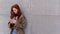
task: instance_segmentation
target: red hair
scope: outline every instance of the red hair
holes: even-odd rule
[[[13,8],[15,8],[19,11],[17,11],[18,19],[21,15],[22,14],[20,9],[18,5],[16,4],[15,4],[11,6],[11,13],[10,11],[11,15],[10,17],[11,19],[14,18],[15,14],[14,16],[15,13],[13,12]]]

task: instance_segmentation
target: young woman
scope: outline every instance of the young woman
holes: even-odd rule
[[[23,16],[19,7],[17,4],[15,4],[11,6],[11,10],[10,14],[11,12],[10,20],[9,24],[10,22],[11,34],[24,34],[25,22],[26,24],[25,19],[25,17]]]

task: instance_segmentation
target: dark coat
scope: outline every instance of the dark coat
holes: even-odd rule
[[[24,34],[24,31],[26,23],[26,22],[25,18],[22,14],[17,21],[16,25],[15,26],[16,30],[16,34]]]

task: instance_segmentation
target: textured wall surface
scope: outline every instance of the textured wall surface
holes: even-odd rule
[[[9,19],[10,14],[9,16],[10,12],[9,14],[11,6],[12,5],[16,3],[18,3],[22,11],[22,12],[25,16],[27,20],[27,28],[25,29],[25,33],[28,34],[60,34],[60,1],[59,3],[60,0],[0,0],[0,34],[9,34],[9,30],[10,31],[8,27],[8,24],[7,24],[9,20]]]
[[[60,1],[59,3],[60,0],[31,0],[31,12],[32,18],[31,16],[32,22],[32,34],[60,34]]]

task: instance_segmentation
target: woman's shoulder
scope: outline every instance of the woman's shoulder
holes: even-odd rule
[[[22,15],[18,18],[21,19],[25,19],[25,17],[26,16]]]

